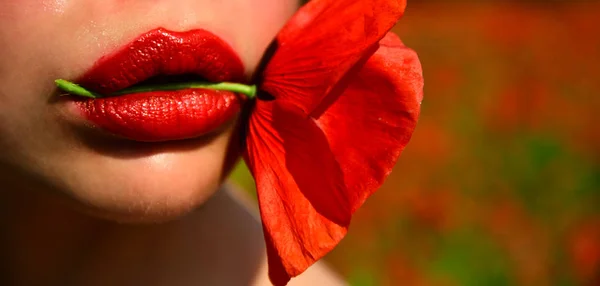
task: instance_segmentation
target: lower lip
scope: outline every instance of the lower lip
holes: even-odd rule
[[[115,97],[92,99],[76,100],[75,102],[84,116],[98,127],[118,136],[137,141],[154,142],[189,139],[208,134],[227,122],[233,119],[240,110],[240,98],[233,92],[204,89],[185,89],[185,90],[136,93]]]

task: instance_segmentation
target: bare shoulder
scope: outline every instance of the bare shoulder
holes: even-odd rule
[[[347,285],[343,278],[334,271],[324,262],[317,262],[301,275],[291,280],[288,285],[291,286],[312,286],[317,285],[330,286]],[[227,193],[243,208],[247,210],[248,215],[253,217],[256,224],[260,226],[260,221],[256,205],[245,193],[234,186],[228,184],[225,188]],[[268,269],[266,255],[265,253],[260,266],[257,272],[256,279],[252,285],[261,286],[273,285],[269,282],[268,275]]]

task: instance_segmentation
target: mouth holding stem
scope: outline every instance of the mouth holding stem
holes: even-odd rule
[[[57,79],[55,82],[58,88],[72,95],[93,98],[100,98],[110,96],[116,96],[136,93],[160,91],[171,91],[189,89],[204,89],[229,91],[246,95],[249,98],[254,98],[256,95],[256,85],[247,85],[239,83],[227,82],[214,83],[210,82],[194,82],[172,83],[157,84],[139,85],[127,88],[105,95],[100,94],[89,90],[75,83],[62,79]]]
[[[136,141],[155,142],[189,139],[198,137],[217,131],[219,127],[236,118],[243,102],[242,94],[249,98],[255,97],[257,93],[256,86],[243,84],[245,77],[243,64],[236,53],[225,41],[208,31],[200,29],[181,32],[170,31],[163,28],[158,28],[147,32],[113,52],[102,57],[84,74],[72,81],[61,79],[55,81],[58,88],[72,96],[70,102],[74,105],[75,123],[102,130],[117,136]]]

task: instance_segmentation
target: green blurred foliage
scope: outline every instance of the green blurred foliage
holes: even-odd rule
[[[596,114],[600,107],[600,3],[584,1],[541,1],[517,2],[479,1],[445,2],[416,1],[410,2],[404,17],[395,30],[409,46],[419,53],[423,65],[426,84],[421,118],[412,140],[386,183],[355,216],[348,236],[326,259],[355,285],[600,285],[600,131]],[[253,193],[252,177],[242,165],[235,170],[233,179]]]

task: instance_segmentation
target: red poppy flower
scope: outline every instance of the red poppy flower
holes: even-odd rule
[[[272,283],[283,286],[293,277],[298,275],[336,246],[346,234],[352,215],[381,184],[391,170],[414,130],[420,110],[423,82],[420,64],[415,52],[405,47],[398,37],[388,32],[402,15],[405,7],[405,1],[391,0],[313,0],[298,11],[276,37],[272,56],[260,74],[259,87],[261,93],[249,116],[244,157],[255,179],[268,255],[269,273]]]

